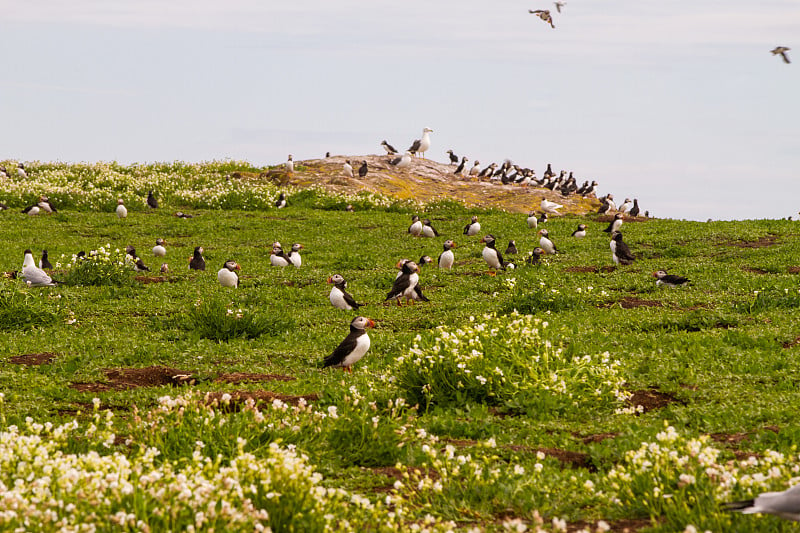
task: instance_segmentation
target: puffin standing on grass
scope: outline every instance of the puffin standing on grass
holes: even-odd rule
[[[628,265],[632,263],[635,259],[627,244],[623,242],[622,232],[616,231],[612,235],[612,240],[610,243],[610,247],[612,251],[612,259],[615,264]]]
[[[526,220],[527,224],[530,229],[536,229],[538,226],[538,219],[535,211],[530,211],[532,212],[529,212]]]
[[[332,305],[338,309],[347,310],[352,310],[357,309],[362,306],[362,304],[358,304],[353,297],[346,290],[347,283],[341,275],[335,274],[327,279],[327,283],[335,285],[330,291],[329,299]]]
[[[376,325],[371,319],[360,316],[353,319],[350,324],[350,332],[346,338],[339,344],[332,354],[325,358],[323,364],[323,368],[330,367],[336,368],[340,367],[347,372],[351,373],[351,366],[361,359],[367,352],[370,347],[370,339],[365,329],[372,328]]]
[[[424,219],[423,222],[422,232],[421,233],[423,237],[433,238],[434,237],[438,237],[439,235],[438,231],[432,227],[430,219]]]
[[[275,203],[275,207],[279,209],[282,208],[286,207],[287,203],[285,193],[281,192],[279,196],[279,197]]]
[[[444,251],[440,255],[438,258],[438,265],[440,269],[452,269],[454,262],[454,254],[452,249],[456,247],[456,243],[454,241],[447,239],[443,244]]]
[[[395,266],[402,271],[396,278],[391,289],[387,295],[385,301],[396,299],[398,306],[402,306],[401,299],[405,298],[407,304],[416,299],[423,301],[429,301],[426,297],[422,296],[421,291],[417,296],[415,292],[418,284],[420,268],[417,264],[412,261],[402,260]]]
[[[665,285],[669,287],[676,287],[681,286],[687,284],[690,280],[687,278],[682,276],[667,274],[664,270],[660,270],[652,273],[653,277],[657,278],[656,285]]]
[[[505,270],[502,256],[499,251],[495,247],[495,237],[491,234],[487,234],[481,240],[481,242],[486,244],[482,252],[482,256],[488,266],[495,271],[490,271],[490,275],[495,275],[497,270]]]
[[[121,219],[126,218],[128,214],[127,208],[125,207],[123,199],[119,198],[121,199],[118,199],[117,206],[115,210],[116,215]]]
[[[152,250],[154,256],[159,257],[166,257],[166,249],[164,245],[165,243],[164,239],[158,238],[155,245]]]
[[[471,222],[464,227],[463,234],[469,236],[473,236],[477,235],[480,231],[481,227],[480,222],[479,224],[477,215],[473,215],[471,218]]]
[[[147,203],[147,204],[151,209],[155,209],[158,208],[158,202],[154,195],[152,190],[148,192]]]
[[[423,225],[418,216],[419,215],[412,215],[412,223],[408,229],[408,233],[414,236],[420,236],[422,233]]]
[[[204,257],[202,255],[204,251],[203,246],[198,246],[194,248],[193,256],[190,258],[189,267],[190,270],[199,270],[204,271],[206,266]]]
[[[300,255],[299,250],[304,248],[302,244],[296,243],[292,245],[292,248],[287,256],[289,260],[296,268],[300,268],[302,264],[302,260]]]
[[[270,259],[271,266],[284,267],[293,264],[291,260],[287,254],[283,251],[282,247],[279,242],[273,243]]]
[[[539,244],[542,249],[548,254],[554,254],[559,253],[555,245],[549,238],[549,233],[547,229],[543,229],[538,232],[540,236]]]
[[[579,224],[578,228],[570,235],[573,237],[579,238],[583,238],[586,236],[586,232],[587,226],[584,224]]]
[[[615,232],[619,230],[623,222],[623,215],[620,211],[614,215],[614,218],[609,224],[603,231],[607,233],[613,234]]]
[[[529,265],[538,265],[540,261],[541,256],[545,254],[544,250],[539,247],[535,247],[532,252],[529,252],[528,256],[525,261]]]
[[[52,264],[49,262],[48,255],[48,251],[43,248],[41,257],[39,261],[39,268],[41,269],[52,270],[53,268]]]
[[[21,276],[26,280],[26,284],[30,287],[55,286],[55,284],[49,275],[36,265],[33,258],[32,252],[29,248],[24,251],[24,259]]]
[[[518,253],[515,242],[514,240],[510,240],[507,249],[505,250],[505,254],[508,255],[514,255]]]
[[[227,260],[218,272],[217,277],[220,284],[225,287],[231,287],[238,288],[239,280],[238,276],[236,272],[241,269],[239,264],[232,260]]]

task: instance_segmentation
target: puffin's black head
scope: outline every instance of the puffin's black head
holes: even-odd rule
[[[533,250],[533,254],[534,254],[538,256],[544,255],[546,254],[545,250],[539,247],[535,247]]]
[[[201,246],[196,246],[194,250],[194,256],[197,257],[201,255],[204,251],[203,247]]]
[[[623,214],[620,212],[619,212],[615,214],[615,220],[618,220],[623,219]]]
[[[666,274],[668,273],[663,270],[660,270],[652,273],[653,277],[660,279],[661,279],[668,275]]]
[[[375,328],[375,322],[368,318],[361,316],[352,319],[350,326],[351,330],[364,330],[368,328]]]
[[[165,242],[163,238],[157,238],[156,243],[156,245],[162,246]]]
[[[241,270],[241,268],[239,264],[232,260],[227,260],[222,267],[232,272],[236,270]]]
[[[580,231],[581,231],[585,230],[587,226],[584,224],[579,224],[578,229]]]
[[[135,258],[136,257],[136,253],[135,248],[131,245],[127,245],[126,248],[126,253],[131,256]]]
[[[419,219],[418,215],[413,215],[412,218],[412,222],[416,222],[420,220]]]
[[[430,256],[424,255],[420,258],[419,265],[420,267],[433,262],[433,260]]]
[[[474,223],[475,223],[479,220],[478,219],[477,215],[473,215],[471,218],[471,222]]]
[[[342,276],[338,274],[333,274],[335,275],[331,276],[327,279],[327,283],[331,283],[335,285],[337,287],[341,289],[342,289],[346,286],[346,282]]]
[[[612,235],[612,239],[615,241],[620,242],[622,241],[623,237],[622,233],[618,231],[614,231]]]
[[[48,251],[45,249],[43,249],[42,252],[42,257],[44,258],[48,257]]]
[[[429,226],[431,225],[431,221],[428,219],[424,219],[423,222],[424,225]]]
[[[32,251],[30,249],[26,249],[24,252],[25,255],[30,254],[32,255]]]
[[[542,237],[548,238],[549,233],[547,229],[543,229],[538,232]]]
[[[292,246],[291,250],[296,253],[300,251],[299,250],[304,248],[303,244],[295,243]]]
[[[443,244],[444,250],[446,251],[456,247],[456,243],[454,241],[447,239]]]
[[[492,234],[488,234],[482,238],[480,242],[485,243],[488,247],[493,247],[495,243],[495,238]]]
[[[405,274],[409,275],[415,272],[419,273],[420,269],[418,265],[414,262],[406,259],[403,259],[398,262],[396,266],[398,268]]]

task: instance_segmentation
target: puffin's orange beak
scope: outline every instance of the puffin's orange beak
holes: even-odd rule
[[[333,283],[332,277],[328,277],[327,279],[327,283]]]
[[[236,262],[235,269],[237,270],[241,270],[241,266],[237,263]]]
[[[402,269],[403,263],[402,259],[401,261],[398,261],[397,265],[396,263],[396,268],[398,269]]]
[[[652,276],[657,278],[658,276],[657,277],[657,272],[653,272],[652,275]]]
[[[485,240],[485,236],[484,238],[483,236],[479,242],[483,243],[487,242]]]
[[[451,245],[451,248],[456,248],[457,246],[455,242],[454,241]]]
[[[416,265],[415,271],[416,273],[420,273],[421,271],[420,267],[418,266],[420,265]]]
[[[373,328],[375,327],[375,322],[373,320],[369,319],[367,319],[368,321],[368,327]]]

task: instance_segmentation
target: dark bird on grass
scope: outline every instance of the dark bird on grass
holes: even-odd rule
[[[387,295],[385,301],[395,299],[399,307],[401,304],[401,299],[405,299],[407,303],[411,303],[416,299],[422,299],[424,302],[429,300],[420,294],[418,296],[414,293],[418,285],[420,268],[414,261],[402,260],[395,266],[402,271],[396,278],[391,289]]]
[[[220,284],[225,287],[231,287],[238,288],[239,282],[239,278],[237,273],[241,268],[239,264],[232,260],[227,260],[218,272],[217,277]]]
[[[633,202],[633,206],[631,208],[629,212],[629,215],[633,217],[637,217],[640,213],[640,209],[638,203],[638,199],[634,198]]]
[[[81,250],[76,255],[76,259],[79,260],[83,260],[86,258],[86,254],[85,251]]]
[[[49,275],[40,268],[35,265],[31,249],[26,249],[24,252],[24,259],[21,276],[26,280],[26,284],[30,287],[55,286],[55,284]]]
[[[278,199],[277,199],[275,203],[275,207],[280,209],[286,207],[287,203],[285,193],[281,192]]]
[[[549,233],[547,229],[543,229],[538,232],[540,236],[539,245],[546,253],[550,254],[554,254],[559,253],[554,243],[549,238]]]
[[[368,165],[366,160],[362,160],[362,163],[358,170],[358,174],[360,178],[364,178],[367,175],[368,171]]]
[[[372,328],[376,325],[371,319],[360,316],[353,319],[350,324],[350,332],[346,338],[336,347],[332,354],[326,357],[323,363],[323,367],[341,367],[344,371],[351,372],[351,366],[360,360],[366,354],[370,347],[370,339],[367,333],[367,328]]]
[[[453,153],[453,150],[449,150],[445,152],[450,155],[449,156],[450,164],[455,164],[459,162],[459,157]]]
[[[202,254],[203,254],[204,250],[202,246],[198,246],[194,248],[193,256],[190,258],[189,267],[190,270],[197,270],[204,271],[206,267],[205,260]]]
[[[179,211],[175,213],[175,216],[179,218],[186,219],[193,218],[193,215],[187,214]]]
[[[558,13],[561,13],[561,8],[566,5],[566,2],[564,2],[559,0],[555,2],[554,3]]]
[[[665,285],[669,287],[677,287],[689,283],[690,281],[688,278],[676,275],[667,274],[664,270],[660,270],[652,273],[652,275],[657,279],[656,285]]]
[[[476,235],[480,232],[481,226],[478,220],[477,214],[471,217],[471,222],[464,227],[463,234],[468,236],[472,236]]]
[[[492,271],[490,269],[490,274],[495,274],[497,270],[505,270],[505,265],[501,253],[496,248],[496,238],[491,234],[486,234],[480,241],[485,244],[482,253],[482,257]]]
[[[770,52],[774,55],[780,55],[785,63],[789,64],[790,62],[787,53],[790,49],[789,47],[781,46],[777,46]]]
[[[454,262],[454,254],[452,249],[457,247],[454,241],[447,239],[443,244],[444,251],[440,255],[437,262],[440,269],[452,269]]]
[[[613,199],[613,194],[608,194],[605,196],[600,198],[601,203],[601,207],[597,211],[598,214],[604,214],[610,211],[616,211],[616,205]]]
[[[154,195],[152,190],[148,192],[147,203],[147,204],[150,208],[154,209],[158,208],[158,202]]]
[[[540,261],[541,256],[545,254],[544,250],[539,247],[535,247],[532,252],[529,252],[527,257],[525,263],[529,265],[538,265]]]
[[[619,212],[615,214],[613,220],[609,224],[603,231],[611,234],[616,231],[618,231],[621,226],[623,222],[623,214]]]
[[[529,10],[529,13],[534,14],[546,23],[550,24],[551,28],[555,28],[551,15],[549,10]]]
[[[460,163],[454,172],[455,175],[462,175],[462,173],[465,167],[465,163],[469,160],[466,156],[463,156]]]
[[[586,232],[587,226],[584,224],[579,224],[577,229],[576,230],[572,232],[571,236],[574,237],[579,238],[583,238],[586,236]]]
[[[800,521],[800,483],[780,492],[765,492],[752,499],[732,502],[726,502],[721,504],[722,509],[730,511],[740,512],[744,514],[771,514],[792,521]]]
[[[615,264],[624,265],[628,265],[634,262],[635,259],[627,244],[623,242],[623,237],[621,232],[617,231],[612,234],[612,239],[610,243],[610,247],[612,251],[612,259]]]
[[[42,250],[42,254],[39,263],[39,268],[41,269],[52,270],[53,267],[48,258],[48,253],[46,249]]]
[[[0,211],[4,210],[8,210],[9,208],[9,206],[3,202],[1,200],[0,202]]]
[[[507,249],[505,250],[505,254],[508,255],[513,255],[518,253],[514,240],[510,240]]]
[[[338,309],[347,310],[352,310],[357,309],[362,306],[362,304],[358,304],[353,297],[346,291],[347,283],[341,275],[335,274],[327,279],[327,283],[334,285],[330,292],[329,299],[332,305]]]
[[[381,144],[382,147],[386,150],[387,154],[388,155],[392,155],[398,153],[396,149],[385,140],[383,140]]]
[[[645,219],[650,217],[649,211],[646,210],[644,214]]]
[[[438,237],[439,235],[438,231],[432,227],[430,219],[424,219],[423,222],[422,232],[422,236],[431,238],[434,237]]]

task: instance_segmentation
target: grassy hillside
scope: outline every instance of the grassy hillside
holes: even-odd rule
[[[279,189],[232,184],[230,173],[254,171],[244,168],[178,167],[153,181],[153,169],[119,168],[107,197],[130,193],[128,219],[117,220],[111,203],[93,206],[102,193],[78,194],[78,167],[52,168],[66,176],[61,190],[6,185],[6,194],[21,204],[42,193],[65,198],[57,215],[30,217],[13,210],[0,213],[0,270],[19,270],[24,248],[49,250],[55,278],[73,282],[53,288],[28,288],[21,280],[5,279],[0,286],[0,415],[5,429],[0,438],[0,525],[46,531],[96,521],[99,530],[212,528],[251,531],[259,524],[279,531],[451,529],[577,531],[684,531],[690,524],[701,531],[790,531],[792,526],[775,517],[732,515],[718,509],[718,502],[786,488],[798,475],[800,252],[797,224],[789,221],[693,222],[654,220],[625,222],[621,229],[637,260],[633,265],[613,268],[604,221],[575,215],[551,220],[544,225],[561,251],[541,263],[487,276],[480,238],[461,235],[471,214],[478,214],[483,234],[494,233],[502,251],[512,238],[523,256],[539,242],[522,215],[440,201],[427,205],[392,202],[381,196],[333,195],[290,188],[289,207],[278,210],[271,205]],[[365,315],[375,321],[370,352],[348,373],[319,366],[345,336],[354,313],[331,307],[327,277],[341,273]],[[400,307],[384,301],[401,258],[437,257],[448,237],[458,243],[453,271],[423,266],[419,283],[430,302]],[[269,266],[272,242],[304,244],[302,268]],[[220,288],[215,274],[227,258],[242,265],[240,289]],[[410,237],[406,231],[414,212],[429,218],[442,236],[430,239]],[[140,275],[114,262],[132,244],[152,271]],[[689,287],[657,287],[651,273],[659,268],[691,278]],[[162,275],[150,250],[159,236],[166,240],[169,273]],[[188,271],[188,259],[195,245],[205,247],[206,272]],[[88,268],[70,259],[79,250],[109,255]],[[141,199],[151,187],[160,192],[161,208],[148,211]],[[569,237],[580,222],[589,225],[585,240]],[[173,216],[179,210],[193,214],[189,220]]]

